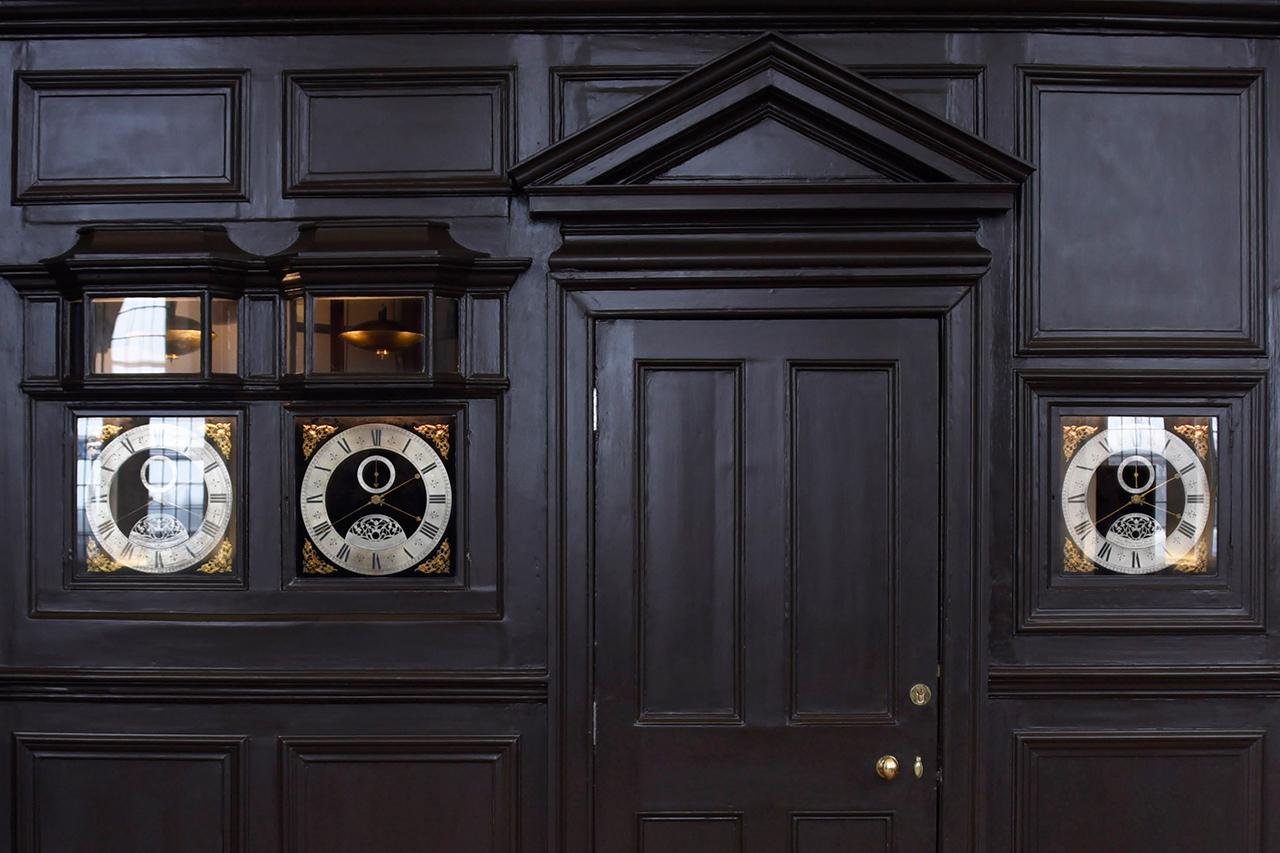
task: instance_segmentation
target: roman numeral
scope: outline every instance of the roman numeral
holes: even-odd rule
[[[380,558],[379,553],[375,552],[371,554],[372,562],[372,568],[375,572],[380,570]]]
[[[1189,522],[1183,519],[1177,527],[1177,531],[1188,537],[1194,537],[1197,528]]]
[[[440,529],[430,522],[423,522],[423,529],[426,530],[429,536],[434,538],[439,533]]]
[[[438,467],[437,463],[433,462],[420,469],[420,473],[424,474],[428,473]]]
[[[402,548],[402,550],[410,560],[414,559],[413,553],[407,548]]]
[[[1140,552],[1134,550],[1131,554],[1131,568],[1141,568]]]
[[[124,446],[127,452],[131,454],[135,452],[135,449],[128,437],[122,437],[120,440],[122,445]]]
[[[350,546],[344,542],[337,555],[338,562],[345,561],[348,557],[350,553]]]
[[[103,464],[101,466],[101,470],[108,473],[115,474],[116,468]]]
[[[96,531],[99,537],[106,537],[112,531],[115,526],[114,520],[107,519],[96,528]]]
[[[1099,440],[1099,444],[1104,450],[1108,454],[1114,453],[1110,447],[1106,442],[1105,438]]]
[[[109,495],[104,492],[98,492],[91,496],[90,503],[96,504],[101,503],[106,503],[109,499]]]
[[[382,443],[382,438],[383,430],[376,428],[371,430],[372,441],[372,445],[376,447],[380,447]]]
[[[187,552],[192,559],[197,559],[197,555],[192,549],[189,544],[183,546]]]
[[[206,519],[201,523],[201,531],[213,538],[218,534],[218,526],[210,520]]]
[[[1185,501],[1190,504],[1201,504],[1205,503],[1205,494],[1186,494]]]
[[[327,473],[332,471],[333,469],[318,465],[315,465],[314,468],[319,471],[322,471]]]
[[[212,493],[208,495],[208,500],[212,503],[228,503],[228,494],[220,492],[218,493]]]
[[[1097,557],[1101,560],[1105,560],[1109,558],[1112,550],[1112,545],[1108,542],[1104,541],[1098,550]]]
[[[431,494],[428,499],[430,504],[444,504],[446,501],[447,495],[443,494]]]
[[[1073,528],[1078,535],[1082,536],[1089,530],[1093,523],[1091,519],[1085,519],[1079,523]]]
[[[208,474],[217,468],[217,462],[212,462],[203,467],[204,473]]]
[[[349,454],[351,451],[351,447],[346,438],[344,437],[340,437],[336,439],[336,443],[343,449],[343,451]]]
[[[412,443],[413,437],[409,436],[406,440],[405,444],[402,448],[401,453],[406,453],[411,443]]]
[[[1086,493],[1083,492],[1076,495],[1070,496],[1067,499],[1069,503],[1084,503],[1086,499]]]
[[[131,558],[135,549],[135,545],[131,542],[126,542],[121,555],[122,559],[127,561]]]
[[[1195,464],[1193,461],[1183,468],[1179,469],[1179,474],[1184,476],[1195,468]]]
[[[314,495],[306,496],[305,501],[308,503],[319,503],[323,502],[324,497],[323,493],[319,493]]]
[[[313,531],[313,535],[323,539],[325,537],[332,532],[332,526],[329,522],[325,521],[317,525]]]

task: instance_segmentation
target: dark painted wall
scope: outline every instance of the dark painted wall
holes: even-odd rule
[[[533,220],[504,177],[509,166],[752,37],[757,31],[533,32],[14,38],[0,43],[0,76],[13,82],[0,117],[0,136],[15,140],[0,182],[0,260],[25,264],[66,250],[82,223],[177,219],[222,222],[245,250],[268,255],[293,241],[297,221],[336,216],[413,216],[446,219],[460,243],[496,255],[534,259],[511,292],[506,317],[508,391],[501,395],[502,491],[487,510],[501,533],[500,611],[486,618],[392,619],[339,611],[300,621],[283,613],[228,621],[226,590],[200,615],[126,617],[101,597],[70,598],[47,610],[33,597],[34,549],[50,521],[33,512],[32,494],[60,474],[59,447],[33,428],[33,403],[20,392],[22,304],[12,289],[0,288],[1,535],[8,544],[0,585],[5,728],[23,734],[4,745],[0,790],[20,847],[102,820],[91,792],[116,784],[144,798],[182,785],[183,812],[104,849],[146,849],[169,831],[189,834],[181,849],[339,849],[316,788],[337,759],[366,766],[389,748],[424,759],[404,764],[399,786],[416,794],[386,808],[412,831],[460,810],[481,829],[439,849],[542,850],[556,837],[557,684],[559,590],[550,527],[558,489],[551,472],[551,294],[545,260],[560,242],[554,224]],[[1268,502],[1280,455],[1268,441],[1276,325],[1268,297],[1276,282],[1265,260],[1280,249],[1264,200],[1280,196],[1267,156],[1279,136],[1278,42],[1238,36],[968,30],[857,33],[825,30],[787,36],[1036,165],[1013,216],[986,226],[981,241],[997,254],[991,288],[981,294],[979,554],[976,609],[979,699],[975,836],[946,839],[955,850],[1061,850],[1061,827],[1076,815],[1107,813],[1128,850],[1280,849],[1280,822],[1260,810],[1276,791],[1261,769],[1280,767],[1280,657]],[[1229,591],[1107,613],[1047,588],[1037,552],[1046,484],[1035,474],[1036,434],[1051,407],[1113,402],[1219,410],[1230,427],[1234,490]],[[282,536],[270,517],[253,527],[250,574],[269,592]],[[252,403],[265,459],[277,451],[278,406]],[[412,669],[407,680],[305,679],[304,672]],[[288,487],[265,468],[253,480],[266,493]],[[172,677],[149,680],[136,671],[168,668]],[[254,678],[257,670],[286,670],[294,676]],[[160,750],[170,763],[137,760]]]

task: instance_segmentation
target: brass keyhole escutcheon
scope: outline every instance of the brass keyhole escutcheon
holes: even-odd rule
[[[896,778],[899,768],[899,763],[895,756],[891,755],[886,755],[879,758],[876,764],[876,773],[882,778],[890,781]]]
[[[912,703],[918,706],[923,706],[928,705],[931,700],[932,694],[931,689],[926,685],[922,683],[917,683],[910,688],[909,695]]]
[[[922,778],[924,771],[924,765],[922,756],[917,755],[915,759],[914,766],[913,768],[915,777],[918,779]]]

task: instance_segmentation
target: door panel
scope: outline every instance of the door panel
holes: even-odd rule
[[[916,707],[907,698],[913,682],[932,684],[937,662],[939,530],[939,355],[936,323],[921,319],[607,320],[596,325],[597,422],[594,521],[596,849],[712,851],[934,850],[938,705]],[[893,782],[877,778],[874,765],[881,754],[897,755],[902,770]],[[927,771],[917,780],[911,768],[918,754]]]

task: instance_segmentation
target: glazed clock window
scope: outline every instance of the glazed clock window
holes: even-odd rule
[[[156,374],[181,375],[238,374],[239,301],[222,297],[137,295],[120,297],[92,297],[89,302],[92,345],[90,368],[93,374],[120,376]]]
[[[1064,417],[1060,420],[1057,521],[1061,572],[1070,575],[1170,576],[1215,574],[1217,566],[1217,462],[1218,446],[1217,419],[1210,417],[1126,414]]]
[[[423,373],[426,368],[426,304],[422,297],[316,297],[313,304],[313,373]]]
[[[235,431],[233,418],[218,416],[158,415],[151,416],[83,417],[76,420],[76,575],[96,579],[220,576],[233,574],[234,556],[236,491]]]

